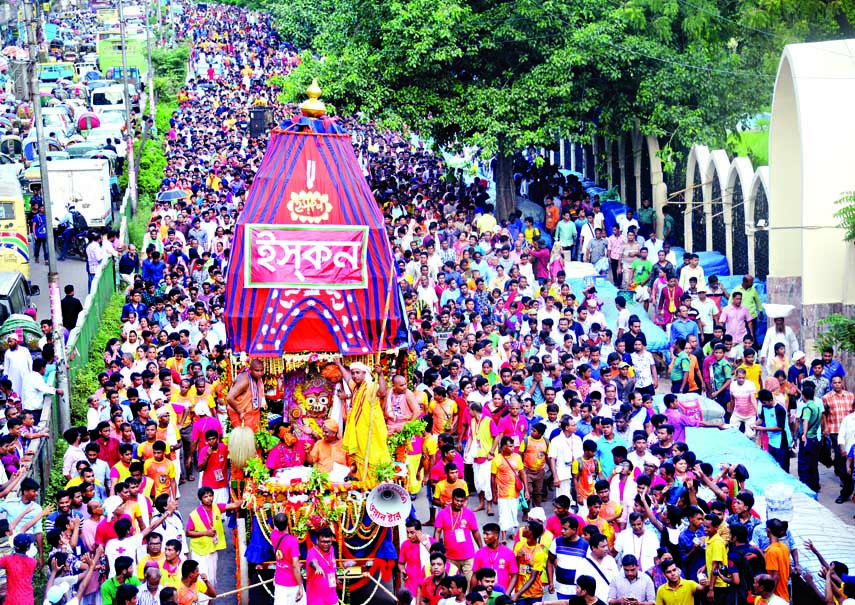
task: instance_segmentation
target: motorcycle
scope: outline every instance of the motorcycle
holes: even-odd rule
[[[89,231],[85,230],[79,231],[72,227],[60,226],[54,229],[54,234],[56,250],[58,255],[62,256],[63,242],[66,236],[66,230],[71,230],[72,232],[69,239],[65,256],[68,257],[76,257],[86,261],[86,248],[89,242],[87,235]]]

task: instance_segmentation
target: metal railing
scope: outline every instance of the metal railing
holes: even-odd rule
[[[82,311],[78,317],[77,325],[71,330],[66,345],[66,350],[69,368],[69,383],[74,389],[77,375],[87,364],[90,358],[90,350],[102,320],[104,310],[120,287],[120,281],[115,261],[111,259],[100,266],[93,280],[91,289],[84,302]],[[29,451],[33,453],[33,459],[26,475],[39,482],[42,487],[42,498],[50,481],[51,469],[56,446],[56,440],[62,439],[59,428],[59,412],[60,398],[53,396],[46,396],[42,420],[52,436],[51,440],[38,439],[31,444]],[[126,191],[120,211],[121,220],[120,242],[128,244],[129,193]],[[50,382],[55,387],[55,377]]]

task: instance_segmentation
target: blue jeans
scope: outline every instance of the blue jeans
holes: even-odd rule
[[[94,279],[94,274],[87,272],[88,283],[88,287],[87,291],[91,291],[91,286]]]

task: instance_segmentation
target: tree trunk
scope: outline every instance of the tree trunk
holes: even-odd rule
[[[496,166],[493,177],[496,185],[496,205],[495,212],[497,220],[505,220],[516,208],[516,197],[513,179],[513,157],[510,155],[506,155],[506,151],[503,137],[500,135],[498,139],[498,150],[496,158]]]

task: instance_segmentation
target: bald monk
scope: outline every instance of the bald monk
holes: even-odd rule
[[[350,390],[350,408],[347,415],[342,444],[356,466],[357,476],[361,481],[367,478],[370,467],[383,465],[391,462],[387,444],[388,433],[384,413],[385,402],[387,394],[387,384],[381,372],[377,384],[371,379],[370,370],[366,365],[359,362],[351,363],[349,369],[344,367],[338,359],[337,364]]]
[[[400,432],[405,424],[418,417],[420,411],[418,402],[413,392],[408,389],[405,376],[399,375],[395,375],[392,380],[392,388],[388,395],[384,412],[389,433],[392,434]]]
[[[261,408],[266,408],[266,404],[262,379],[263,375],[263,364],[259,359],[253,359],[250,364],[249,369],[240,373],[228,393],[226,399],[230,421],[233,427],[246,426],[255,432],[259,430]]]

